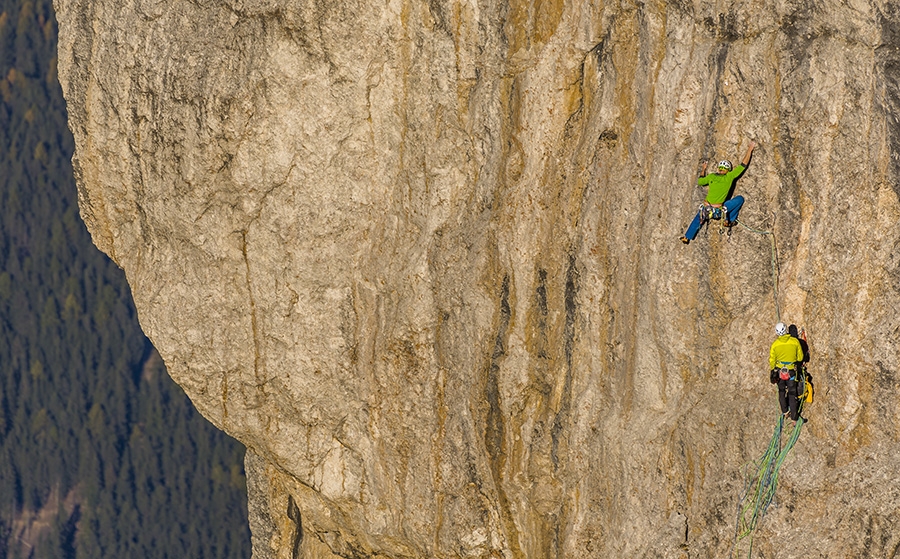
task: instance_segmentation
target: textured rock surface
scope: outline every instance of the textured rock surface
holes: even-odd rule
[[[69,106],[82,213],[97,244],[125,269],[145,328],[176,379],[206,416],[247,445],[255,557],[724,557],[731,549],[742,464],[763,452],[779,410],[764,367],[777,311],[810,332],[818,400],[782,475],[777,500],[754,543],[765,557],[893,557],[900,545],[900,411],[900,226],[900,11],[890,1],[808,2],[555,2],[194,0],[56,0],[60,30],[59,74]],[[739,227],[730,238],[711,228],[687,248],[676,241],[704,194],[694,182],[701,158],[739,158],[750,137],[761,143],[738,189],[747,199],[741,220],[776,234],[780,270],[775,290],[768,238]]]

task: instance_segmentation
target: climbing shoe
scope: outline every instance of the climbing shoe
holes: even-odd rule
[[[727,227],[733,227],[736,223],[736,221],[730,221],[726,220],[725,222],[724,220],[724,226]]]
[[[680,239],[681,242],[686,245],[689,244],[690,240],[685,236],[681,236]]]

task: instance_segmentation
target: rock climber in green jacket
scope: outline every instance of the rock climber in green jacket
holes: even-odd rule
[[[779,403],[783,414],[796,422],[799,416],[798,387],[799,383],[798,375],[799,369],[804,359],[804,354],[800,343],[797,338],[790,335],[784,323],[778,322],[775,327],[777,337],[770,347],[769,366],[773,382],[777,382]]]
[[[710,216],[714,219],[725,218],[725,227],[732,227],[737,220],[740,209],[744,201],[743,196],[736,196],[729,198],[734,182],[744,171],[749,164],[753,150],[757,145],[755,141],[750,141],[749,145],[740,165],[733,167],[730,161],[724,160],[718,163],[716,172],[706,175],[707,161],[703,162],[698,185],[709,187],[707,196],[686,232],[680,239],[685,245],[694,240],[702,225]]]

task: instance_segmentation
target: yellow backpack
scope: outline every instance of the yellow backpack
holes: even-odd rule
[[[814,387],[804,365],[802,368],[802,383],[803,389],[798,399],[802,404],[809,404],[813,403],[814,395]],[[806,343],[807,343],[807,338],[805,329],[801,329],[799,336],[799,339]],[[804,351],[808,353],[808,345],[804,347]]]
[[[814,387],[807,376],[804,370],[802,381],[802,391],[799,397],[799,401],[805,404],[809,404],[813,403],[814,395]]]

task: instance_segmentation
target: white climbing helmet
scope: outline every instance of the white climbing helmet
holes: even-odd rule
[[[731,171],[733,167],[732,168],[732,163],[728,160],[723,160],[718,163],[717,167],[720,169],[726,169],[727,171]]]
[[[787,329],[784,323],[780,322],[775,325],[775,330],[777,335],[780,336],[784,335],[787,333]]]

